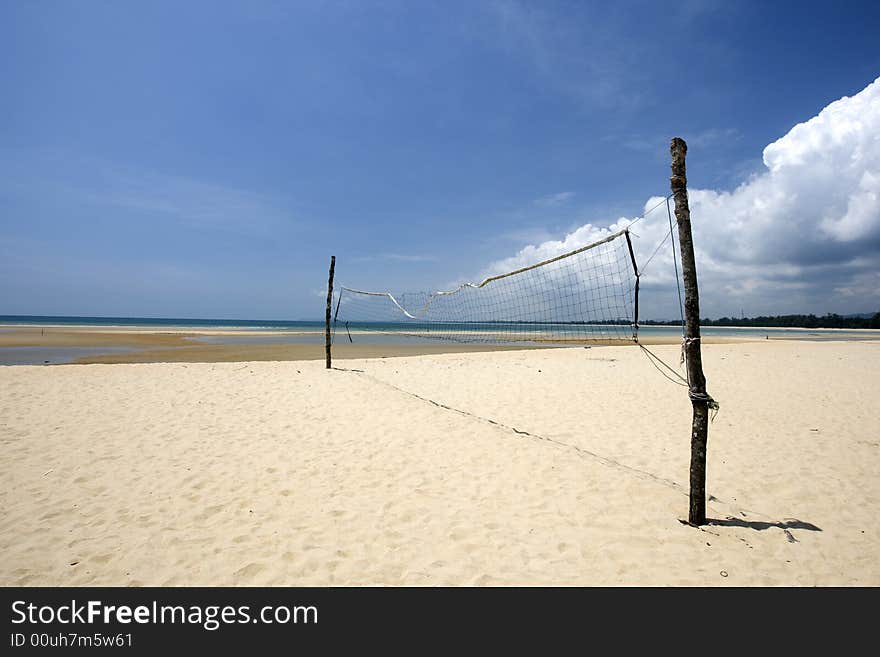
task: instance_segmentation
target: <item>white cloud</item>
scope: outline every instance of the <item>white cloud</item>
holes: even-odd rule
[[[533,264],[597,241],[611,234],[620,230],[631,222],[631,219],[622,218],[607,227],[601,228],[588,223],[565,236],[563,240],[549,240],[537,245],[529,245],[523,248],[514,256],[492,263],[480,278],[510,271]]]
[[[548,195],[537,199],[533,201],[533,204],[540,207],[555,207],[566,204],[566,203],[576,196],[575,192],[567,191]]]
[[[690,189],[689,197],[701,290],[701,307],[704,316],[738,313],[741,307],[749,314],[797,312],[849,312],[872,311],[880,307],[877,271],[880,267],[880,77],[858,94],[834,101],[813,118],[792,128],[786,135],[763,149],[764,169],[732,191]],[[500,273],[583,246],[627,225],[631,219],[621,218],[611,223],[595,222],[584,224],[561,239],[527,246],[511,257],[492,264],[486,272]],[[651,304],[650,292],[675,283],[668,242],[645,271],[643,283],[647,290],[643,317],[678,315],[674,303]],[[634,245],[638,261],[644,264],[669,229],[664,205],[632,228],[639,236]],[[663,199],[648,199],[646,209]]]

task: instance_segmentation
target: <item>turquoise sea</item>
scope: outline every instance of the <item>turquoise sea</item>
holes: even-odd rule
[[[60,326],[129,327],[196,328],[225,328],[274,331],[281,330],[318,330],[324,327],[324,321],[258,320],[225,319],[161,318],[129,317],[52,316],[6,315],[0,315],[0,327],[11,325]]]

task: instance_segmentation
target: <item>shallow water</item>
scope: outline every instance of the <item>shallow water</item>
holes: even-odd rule
[[[25,347],[0,347],[0,365],[41,365],[70,363],[82,357],[115,353],[124,353],[137,351],[137,349],[125,347],[52,347],[29,346]]]
[[[880,331],[875,330],[803,329],[701,327],[701,335],[708,337],[715,337],[749,339],[803,339],[824,341],[843,340],[880,340]],[[324,344],[325,337],[323,331],[298,334],[273,334],[269,331],[261,335],[240,335],[230,334],[192,337],[188,339],[198,343],[223,344]],[[381,333],[358,330],[351,332],[351,342],[358,344],[403,345],[438,343],[443,338],[428,338],[402,333],[391,329]],[[673,338],[681,334],[681,328],[673,326],[648,326],[639,328],[639,336],[645,339],[656,338]],[[535,346],[535,341],[512,342],[508,340],[492,340],[486,338],[492,331],[485,331],[483,341],[490,343]],[[338,328],[334,333],[334,342],[347,343],[350,338],[344,328]],[[553,345],[552,339],[542,344]],[[475,336],[482,332],[475,330]],[[621,343],[629,342],[623,339]]]

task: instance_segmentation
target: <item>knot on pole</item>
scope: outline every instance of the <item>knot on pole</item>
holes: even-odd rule
[[[692,402],[706,403],[709,409],[713,412],[710,418],[713,422],[720,408],[720,404],[706,392],[702,392],[691,390],[689,388],[688,396]]]
[[[675,202],[675,213],[679,230],[679,243],[681,247],[682,274],[685,292],[685,339],[689,394],[693,408],[691,444],[690,491],[689,523],[697,525],[706,524],[705,510],[706,506],[705,484],[707,429],[706,415],[709,408],[717,411],[718,405],[705,390],[705,378],[702,371],[702,362],[699,338],[699,302],[695,258],[691,230],[686,181],[686,161],[687,145],[681,138],[675,137],[670,143],[671,167],[671,186]]]
[[[681,345],[681,352],[679,366],[685,363],[687,356],[687,348],[691,345],[695,343],[700,342],[701,338],[698,336],[694,337],[683,337]]]

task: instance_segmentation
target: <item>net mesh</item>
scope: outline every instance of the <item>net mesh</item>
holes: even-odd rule
[[[631,342],[637,338],[638,276],[628,231],[623,230],[595,243],[545,261],[487,278],[479,283],[466,283],[448,291],[419,292],[366,291],[343,286],[335,296],[334,339],[354,342],[366,334],[384,333],[461,342],[534,343]]]

